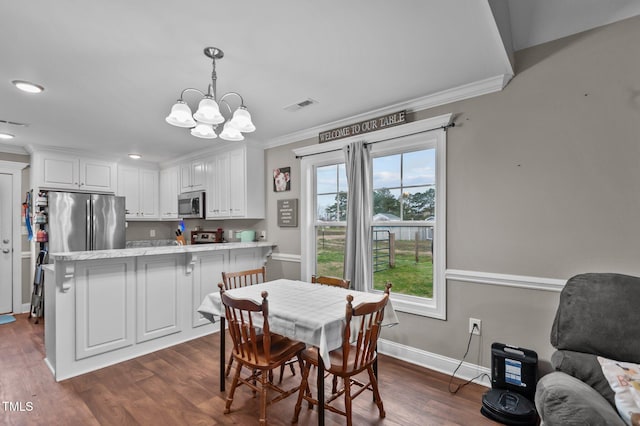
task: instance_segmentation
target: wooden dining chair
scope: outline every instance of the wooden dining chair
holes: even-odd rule
[[[305,348],[305,344],[279,335],[271,335],[269,326],[268,295],[266,291],[261,292],[262,302],[257,303],[249,299],[237,299],[226,293],[221,282],[220,285],[221,297],[233,344],[232,355],[236,361],[236,368],[232,383],[226,401],[224,413],[229,413],[233,402],[235,392],[238,386],[245,385],[260,394],[260,412],[259,425],[267,425],[266,414],[267,406],[279,401],[293,394],[298,390],[299,385],[286,390],[274,384],[269,378],[270,371],[282,365],[292,357],[296,357],[302,370],[302,362],[301,353]],[[267,400],[267,393],[269,389],[275,390],[278,394],[275,398]],[[242,376],[243,367],[247,369],[248,375]],[[260,314],[261,319],[255,317]]]
[[[333,286],[342,288],[347,289],[350,287],[350,280],[345,279],[331,276],[321,275],[312,275],[311,280],[312,283],[317,283],[319,284]],[[335,393],[337,388],[337,376],[332,376],[332,392]]]
[[[266,281],[266,269],[263,265],[263,267],[255,269],[233,272],[222,272],[222,278],[225,290],[229,290],[250,285],[261,283]]]
[[[389,298],[391,283],[387,282],[383,296],[379,302],[363,303],[352,307],[353,296],[348,293],[342,346],[330,352],[330,365],[325,365],[325,371],[343,379],[344,387],[326,399],[324,409],[346,416],[348,426],[352,426],[352,399],[358,396],[366,389],[373,390],[373,399],[378,408],[380,418],[385,418],[385,413],[382,400],[380,396],[374,366],[377,356],[376,346],[384,316],[384,310]],[[309,408],[319,404],[318,400],[312,397],[308,384],[309,375],[311,366],[318,366],[318,353],[317,348],[309,348],[302,351],[302,357],[305,363],[292,423],[297,424],[303,399],[309,402]],[[356,375],[366,370],[368,374],[368,383],[362,383],[355,379]],[[344,411],[330,403],[344,394]],[[352,320],[354,323],[356,338],[352,340]],[[352,385],[360,387],[352,393]]]
[[[225,290],[229,290],[256,284],[262,283],[266,281],[266,269],[264,266],[256,269],[232,272],[222,272],[223,285]],[[295,376],[295,372],[294,361],[281,365],[280,371],[279,382],[281,382],[284,374],[285,366],[288,365],[293,375]],[[231,371],[233,361],[233,357],[230,353],[225,373],[225,377],[228,377]]]
[[[311,282],[316,283],[327,285],[335,286],[347,289],[350,285],[350,280],[345,279],[336,277],[319,275],[312,275]]]
[[[225,291],[226,290],[243,287],[260,283],[266,281],[266,269],[264,266],[261,268],[232,272],[222,272],[222,278]],[[225,373],[225,377],[229,377],[233,362],[233,357],[230,353]]]

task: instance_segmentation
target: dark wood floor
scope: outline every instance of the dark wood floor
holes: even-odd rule
[[[218,387],[218,334],[198,339],[71,379],[56,383],[44,362],[43,324],[34,324],[24,315],[18,315],[16,322],[0,326],[0,425],[198,425],[257,424],[258,402],[244,386],[237,390],[231,414],[223,414],[226,393],[220,393]],[[380,355],[379,367],[380,387],[387,417],[380,420],[369,395],[364,394],[354,401],[354,425],[497,425],[480,414],[481,395],[487,389],[473,383],[454,395],[448,392],[449,376]],[[271,425],[289,425],[296,397],[291,397],[268,408],[268,420]],[[299,425],[317,424],[316,411],[303,407]],[[326,425],[340,425],[345,423],[343,417],[332,413],[326,413]],[[294,385],[301,375],[292,376],[288,371],[284,380]]]

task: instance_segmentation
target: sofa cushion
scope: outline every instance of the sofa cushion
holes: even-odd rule
[[[551,363],[555,370],[561,371],[570,375],[582,381],[596,390],[615,408],[615,393],[611,388],[607,379],[604,375],[600,364],[596,355],[565,350],[561,350],[555,352],[552,356]]]
[[[604,377],[607,379],[611,388],[615,393],[615,407],[622,418],[630,425],[632,424],[632,415],[640,416],[640,364],[628,363],[621,361],[612,360],[598,356],[598,361],[601,365]]]
[[[595,390],[583,382],[565,373],[558,371],[545,375],[538,381],[535,398],[535,402],[538,413],[543,420],[545,426],[568,426],[572,425],[611,426],[626,426],[625,422],[619,417],[615,409]]]
[[[568,280],[560,295],[559,305],[551,331],[551,344],[558,349],[588,353],[629,362],[640,363],[640,345],[629,343],[640,341],[640,308],[640,278],[612,273],[589,273],[575,276]]]

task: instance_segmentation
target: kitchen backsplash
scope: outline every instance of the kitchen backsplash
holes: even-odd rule
[[[126,241],[155,240],[175,239],[175,232],[179,225],[179,221],[129,221],[126,232]],[[266,229],[266,220],[258,219],[253,220],[249,219],[223,220],[216,221],[199,219],[184,219],[186,229],[184,235],[188,242],[190,236],[190,232],[194,230],[198,227],[202,230],[215,230],[221,227],[225,232],[225,238],[228,230],[253,230],[258,231]]]

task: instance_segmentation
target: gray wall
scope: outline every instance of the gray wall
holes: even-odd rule
[[[640,40],[640,16],[515,53],[516,76],[503,91],[419,112],[413,116],[422,119],[453,112],[457,126],[448,132],[448,168],[447,207],[448,269],[562,279],[584,272],[609,271],[640,275],[640,227],[636,225],[640,210],[640,59],[636,53]],[[441,321],[408,314],[400,314],[400,325],[384,331],[383,338],[460,360],[466,347],[469,316],[482,319],[483,335],[473,343],[469,362],[490,367],[490,344],[495,341],[512,344],[536,350],[544,365],[554,349],[549,345],[549,334],[559,294],[554,292],[462,282],[448,281],[447,321]],[[282,253],[300,254],[300,231],[276,228],[274,213],[275,200],[284,196],[267,191],[268,226],[270,234]],[[290,148],[318,142],[314,140],[267,150],[266,167],[292,165],[292,190],[285,198],[299,198],[299,161],[294,159]],[[299,264],[272,261],[270,268],[289,278],[299,278]]]

